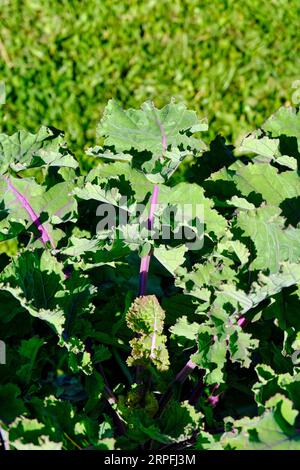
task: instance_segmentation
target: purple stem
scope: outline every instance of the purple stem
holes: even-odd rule
[[[143,257],[142,256],[140,267],[140,279],[139,296],[145,295],[147,290],[147,285],[148,275],[151,257],[152,253]],[[148,220],[148,230],[152,230],[153,226],[154,218],[154,214],[157,202],[159,190],[159,186],[155,185],[153,191],[150,204],[150,208]],[[160,130],[161,134],[161,141],[162,145],[163,153],[167,150],[167,138],[166,133],[164,127],[161,122],[157,116],[155,109],[153,104],[153,110],[157,126]]]
[[[152,230],[154,221],[154,214],[157,202],[159,190],[159,188],[156,184],[153,189],[152,197],[151,199],[149,215],[148,222],[148,229],[151,230]]]
[[[48,232],[41,222],[38,216],[30,204],[27,198],[20,193],[14,186],[9,179],[10,178],[5,178],[9,189],[13,192],[24,209],[26,210],[30,217],[32,221],[36,226],[41,234],[41,239],[44,244],[45,244],[49,241],[51,245],[52,248],[55,249],[55,246]]]
[[[153,104],[153,110],[156,122],[157,125],[160,130],[161,134],[161,140],[163,151],[163,153],[166,152],[167,148],[167,138],[165,130],[163,125],[158,117],[155,109]]]
[[[204,385],[203,381],[203,377],[196,382],[196,384],[193,388],[190,395],[189,400],[188,400],[191,405],[196,405],[196,404],[203,393]]]
[[[141,258],[140,271],[140,279],[139,296],[145,296],[147,289],[147,282],[150,263],[152,253],[149,254]],[[154,218],[154,214],[157,202],[159,190],[159,186],[155,185],[153,191],[150,204],[149,216],[148,218],[147,225],[149,230],[153,229]]]
[[[190,359],[189,360],[177,375],[176,374],[175,382],[181,383],[182,384],[191,372],[196,368],[196,364]]]
[[[119,435],[125,434],[126,430],[125,425],[119,413],[115,407],[116,403],[117,403],[117,399],[110,387],[102,366],[99,362],[95,362],[95,368],[102,378],[104,383],[104,391],[103,395],[111,407],[113,414],[113,420]],[[93,340],[89,337],[85,342],[85,351],[89,353],[92,359],[94,359],[95,355],[93,344]]]
[[[238,319],[237,323],[239,327],[240,326],[242,328],[246,326],[247,322],[247,321],[246,317],[242,316]]]
[[[176,384],[182,385],[186,379],[190,374],[196,367],[196,365],[190,358],[189,360],[176,376],[174,380],[170,384],[167,389],[161,397],[159,401],[159,409],[156,415],[157,417],[161,415],[164,409],[172,397],[174,389],[174,386],[176,386]]]
[[[216,391],[219,387],[219,385],[217,384],[215,384],[212,389],[211,394],[208,398],[208,401],[213,407],[217,405],[219,401],[220,394],[214,395],[215,389]],[[245,316],[241,316],[237,321],[238,326],[239,326],[242,328],[246,327],[248,323],[248,321],[246,317]]]
[[[215,391],[219,388],[219,384],[215,384],[212,389],[211,391],[211,395],[207,399],[210,404],[214,407],[218,404],[219,400],[220,394],[214,395]]]
[[[104,383],[104,395],[111,407],[114,414],[113,419],[115,423],[119,435],[121,435],[125,434],[126,430],[125,425],[119,413],[115,408],[116,402],[117,404],[117,399],[113,393],[110,387],[101,364],[97,363],[96,366],[96,370],[99,372],[103,379]]]
[[[175,382],[180,383],[182,384],[191,372],[195,369],[196,365],[190,358],[189,360],[177,375],[175,379]],[[219,395],[213,395],[215,391],[219,386],[218,384],[215,384],[212,390],[211,394],[208,398],[209,403],[213,406],[217,404],[219,399]],[[243,328],[247,325],[248,321],[246,317],[242,316],[238,319],[237,324],[242,328]],[[200,389],[204,385],[202,379],[201,380],[198,388]],[[165,397],[162,397],[161,402],[164,403],[165,401]]]
[[[214,407],[218,404],[219,400],[219,395],[212,395],[212,394],[208,397],[207,401],[208,399],[209,404],[213,407]]]

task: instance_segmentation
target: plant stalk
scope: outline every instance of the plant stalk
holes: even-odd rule
[[[5,178],[8,188],[14,194],[21,205],[26,211],[34,224],[40,232],[41,236],[41,241],[45,244],[48,242],[50,242],[52,248],[55,249],[54,243],[49,233],[40,220],[38,216],[30,204],[28,199],[22,194],[17,190],[8,177]]]
[[[142,257],[140,265],[140,277],[139,296],[144,296],[147,292],[147,285],[149,269],[152,254],[152,250],[148,255]],[[152,230],[154,223],[154,214],[158,198],[159,189],[158,185],[154,185],[153,192],[151,197],[149,215],[147,223],[148,230]]]

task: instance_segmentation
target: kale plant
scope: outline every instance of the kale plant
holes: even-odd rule
[[[258,130],[246,136],[235,150],[219,135],[208,146],[204,142],[208,124],[182,104],[173,101],[160,110],[148,101],[139,109],[124,110],[113,100],[108,103],[98,127],[96,146],[85,151],[91,170],[85,174],[65,143],[63,134],[55,129],[43,127],[35,135],[22,130],[12,135],[0,134],[0,372],[0,449],[78,449],[155,450],[300,449],[300,353],[300,177],[300,114],[293,108],[281,108]]]

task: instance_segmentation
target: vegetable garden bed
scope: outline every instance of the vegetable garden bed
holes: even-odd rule
[[[114,101],[109,101],[98,127],[98,145],[86,151],[94,166],[86,175],[81,172],[77,161],[68,149],[62,133],[53,128],[42,127],[36,135],[21,130],[13,135],[0,134],[0,360],[0,398],[1,448],[20,449],[114,449],[118,450],[205,449],[300,449],[300,368],[297,363],[300,346],[299,286],[300,282],[300,187],[299,168],[300,116],[294,108],[282,107],[260,129],[246,136],[235,150],[218,135],[209,145],[203,141],[208,124],[181,103],[172,102],[160,110],[148,101],[138,110],[124,110]]]

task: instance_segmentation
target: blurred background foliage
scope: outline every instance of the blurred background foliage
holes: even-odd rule
[[[147,99],[153,99],[158,108],[167,103],[171,96],[184,101],[202,116],[207,116],[210,123],[210,138],[220,132],[233,142],[243,134],[257,126],[281,105],[291,101],[293,81],[300,78],[300,30],[299,26],[300,0],[121,0],[0,0],[0,79],[6,82],[7,104],[0,108],[1,130],[10,133],[21,127],[35,132],[42,123],[65,130],[74,150],[87,146],[95,142],[96,125],[108,99],[114,97],[126,107],[138,106]]]

